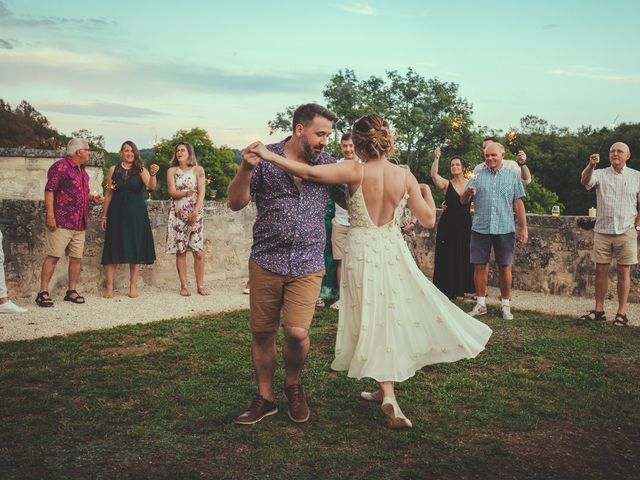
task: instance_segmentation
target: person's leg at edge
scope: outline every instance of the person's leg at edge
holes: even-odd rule
[[[105,290],[103,294],[103,298],[113,298],[113,285],[114,277],[116,266],[116,264],[105,264]]]
[[[81,270],[81,266],[82,258],[68,256],[69,263],[68,268],[68,290],[77,290],[78,282]]]
[[[617,268],[617,279],[618,313],[625,315],[630,287],[630,265],[622,265],[618,264],[616,270]]]
[[[40,288],[40,292],[49,290],[49,283],[55,270],[55,268],[59,260],[59,257],[47,256],[44,261],[42,267],[41,271]]]
[[[251,348],[253,364],[256,376],[256,381],[259,394],[264,398],[270,402],[274,402],[273,389],[273,381],[276,365],[276,336],[277,332],[253,332]]]
[[[485,296],[481,296],[479,292],[486,292],[488,280],[488,264],[474,264],[474,283],[477,294],[477,303],[483,305],[485,304],[486,298]]]
[[[499,265],[499,282],[501,295],[501,299],[507,301],[511,298],[512,280],[512,269],[511,265]],[[485,286],[486,289],[486,283]]]
[[[204,252],[202,250],[192,251],[194,259],[194,269],[197,287],[197,291],[199,294],[204,296],[209,295],[209,293],[204,286],[204,280],[205,258]]]
[[[180,284],[180,295],[185,296],[190,296],[191,294],[188,288],[187,272],[186,257],[186,252],[176,252],[176,268],[178,273]]]
[[[341,282],[342,265],[342,261],[341,259],[339,260],[335,260],[337,283],[338,288],[340,288]]]
[[[137,288],[137,281],[140,265],[138,264],[130,264],[130,281],[129,298],[137,298],[139,294]]]
[[[285,365],[285,386],[288,386],[300,383],[300,375],[310,349],[310,342],[309,333],[307,329],[299,327],[284,326],[285,340],[283,350],[283,354]]]
[[[604,302],[606,293],[608,289],[608,274],[610,266],[610,263],[596,263],[595,288],[595,310],[599,312],[604,311]]]

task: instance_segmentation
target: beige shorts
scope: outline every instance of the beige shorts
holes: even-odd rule
[[[633,227],[626,232],[618,235],[614,234],[605,234],[594,232],[594,242],[593,259],[595,263],[602,264],[606,264],[610,263],[614,257],[618,265],[634,265],[638,263],[637,256],[637,233]]]
[[[309,329],[315,310],[315,303],[319,296],[324,270],[295,277],[288,275],[279,275],[263,268],[250,258],[249,263],[250,301],[250,327],[252,332],[257,333],[276,332],[280,325],[280,314],[282,313],[284,326]]]
[[[47,228],[45,230],[45,255],[60,258],[66,256],[77,258],[82,258],[83,254],[85,239],[85,230],[80,231],[58,228],[52,231]]]
[[[332,256],[334,260],[342,260],[347,236],[349,230],[349,226],[346,226],[336,223],[334,218],[332,221],[332,232],[331,236],[332,248]]]

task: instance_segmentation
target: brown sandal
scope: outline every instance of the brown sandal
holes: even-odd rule
[[[36,304],[41,307],[53,307],[54,305],[53,301],[50,296],[48,291],[42,291],[37,294],[37,296],[35,300]]]
[[[613,322],[612,321],[612,325],[617,326],[625,327],[628,326],[629,321],[626,314],[617,313]]]
[[[586,314],[579,317],[578,320],[583,321],[606,321],[605,311],[601,311],[591,310]]]

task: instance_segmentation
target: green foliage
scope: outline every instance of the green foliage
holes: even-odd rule
[[[158,186],[153,193],[153,199],[165,199],[169,198],[167,191],[166,174],[172,160],[176,144],[180,142],[187,142],[193,145],[198,163],[204,168],[208,181],[206,199],[225,197],[228,184],[232,179],[238,167],[234,160],[234,152],[226,146],[216,147],[211,140],[206,130],[199,128],[193,128],[189,130],[180,130],[170,139],[164,140],[154,146],[153,154],[148,163],[156,163],[161,167],[158,176]]]
[[[532,176],[532,181],[526,188],[526,196],[524,199],[527,213],[544,214],[549,214],[553,205],[559,205],[561,213],[565,213],[565,206],[560,202],[557,194],[543,187],[540,183],[537,178]]]

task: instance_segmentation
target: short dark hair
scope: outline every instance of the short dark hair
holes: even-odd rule
[[[333,122],[337,119],[337,116],[327,108],[317,104],[309,103],[300,106],[294,111],[292,125],[294,131],[297,124],[301,124],[306,127],[317,116],[321,116]]]
[[[347,141],[352,139],[352,133],[350,132],[346,132],[348,133],[343,134],[340,141]]]
[[[499,141],[497,137],[495,136],[486,136],[488,137],[484,137],[482,143],[486,142],[487,141],[491,141],[497,143],[499,143]]]

